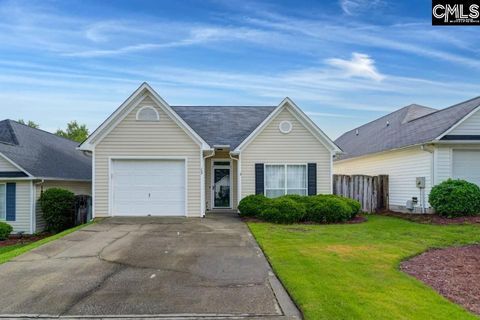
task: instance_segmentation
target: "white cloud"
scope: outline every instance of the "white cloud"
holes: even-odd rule
[[[340,6],[344,13],[348,15],[356,15],[376,7],[380,6],[384,2],[381,0],[339,0]]]
[[[368,24],[363,24],[353,21],[346,21],[340,25],[337,20],[332,20],[328,17],[324,17],[319,21],[301,18],[295,18],[269,13],[263,14],[255,18],[247,17],[244,21],[262,28],[282,32],[283,36],[296,45],[287,47],[301,48],[305,51],[314,50],[319,47],[326,47],[342,45],[369,46],[367,47],[386,49],[398,54],[413,54],[420,57],[432,58],[441,61],[445,61],[462,66],[480,68],[480,60],[464,54],[465,49],[478,55],[479,49],[474,44],[479,35],[472,29],[465,29],[461,34],[454,30],[444,29],[440,30],[432,29],[430,23],[421,22],[417,23],[385,25],[379,26]]]
[[[353,52],[351,60],[347,60],[336,58],[327,59],[326,63],[331,66],[334,67],[340,71],[342,76],[349,78],[350,77],[356,77],[370,79],[377,81],[382,81],[385,77],[384,75],[380,74],[375,66],[375,61],[369,56],[365,54]]]

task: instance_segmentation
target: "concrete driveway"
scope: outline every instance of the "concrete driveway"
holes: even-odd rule
[[[273,274],[263,254],[244,223],[232,214],[210,214],[208,218],[111,218],[86,227],[63,238],[36,249],[0,266],[0,314],[6,315],[93,316],[133,316],[144,315],[174,318],[229,318],[233,317],[293,319],[300,315],[278,280]]]

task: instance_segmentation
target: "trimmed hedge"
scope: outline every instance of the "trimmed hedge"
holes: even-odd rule
[[[271,200],[269,204],[262,210],[259,216],[263,220],[276,223],[282,223],[287,224],[300,222],[304,217],[306,213],[306,209],[304,204],[287,197],[280,197]]]
[[[359,202],[351,199],[333,195],[319,195],[311,196],[287,195],[271,199],[267,198],[262,195],[250,195],[241,200],[238,207],[241,216],[255,217],[267,221],[277,223],[287,223],[308,222],[327,223],[344,222],[353,218],[361,211],[361,206]]]
[[[64,189],[58,188],[50,188],[43,192],[40,198],[40,204],[46,224],[46,228],[48,231],[59,232],[74,226],[74,208],[75,198],[74,193]]]
[[[457,180],[449,179],[433,187],[429,196],[429,202],[435,210],[435,212],[442,216],[448,217],[473,216],[480,214],[480,189],[476,184],[468,182],[464,180]]]
[[[10,225],[4,222],[0,222],[0,240],[6,240],[10,234],[13,230],[13,227]]]
[[[345,203],[349,208],[350,218],[353,219],[358,214],[361,212],[361,205],[359,201],[345,197],[341,196],[333,195],[317,195],[312,197],[315,198],[319,197],[324,198],[337,199]]]
[[[307,210],[307,214],[305,218],[306,221],[311,221],[321,223],[325,223],[344,222],[352,218],[352,210],[345,200],[339,197],[323,196],[314,196],[308,201]]]
[[[267,207],[268,203],[272,200],[262,195],[249,195],[241,200],[238,206],[238,210],[240,211],[240,215],[246,217],[255,217],[260,215],[263,209]]]

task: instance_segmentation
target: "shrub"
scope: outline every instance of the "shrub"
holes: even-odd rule
[[[242,216],[254,216],[266,221],[278,223],[294,223],[302,221],[309,221],[321,223],[330,223],[347,221],[355,217],[361,211],[361,206],[358,201],[343,197],[334,195],[326,195],[304,196],[292,194],[270,199],[262,195],[254,195],[248,196],[241,201],[238,208]]]
[[[10,234],[13,230],[12,226],[6,223],[2,222],[0,222],[0,240],[6,240]]]
[[[361,208],[360,202],[352,199],[331,194],[324,194],[304,198],[304,202],[307,209],[307,213],[306,220],[325,223],[334,222],[340,222],[352,219],[360,212]]]
[[[335,196],[331,196],[317,195],[319,196],[314,196],[309,199],[306,206],[306,211],[305,220],[314,222],[323,223],[328,223],[343,222],[351,219],[354,211],[345,199],[345,198]]]
[[[480,188],[475,184],[462,180],[454,180],[450,179],[433,187],[429,196],[429,202],[438,214],[444,216],[451,217],[478,215],[480,212]]]
[[[288,194],[290,195],[285,195],[278,198],[285,198],[293,200],[297,202],[304,203],[308,197],[307,196],[303,196],[296,194]]]
[[[351,219],[355,218],[361,211],[361,205],[359,201],[352,199],[344,197],[339,197],[343,199],[350,208],[351,210]]]
[[[40,204],[46,224],[46,229],[50,231],[57,232],[64,230],[73,226],[74,222],[74,194],[68,190],[57,188],[52,188],[43,192],[40,198]]]
[[[257,217],[261,214],[262,210],[266,207],[271,200],[263,195],[249,195],[241,200],[238,206],[239,211],[241,216],[246,217]]]
[[[346,203],[350,209],[350,217],[351,219],[355,218],[356,215],[360,213],[361,209],[361,205],[359,201],[345,197],[336,195],[318,195],[321,197],[326,197],[334,199],[338,199]]]
[[[306,212],[305,205],[288,197],[289,196],[285,196],[272,199],[271,200],[266,207],[263,208],[260,215],[260,218],[266,221],[277,223],[282,223],[287,224],[299,222],[304,218]]]

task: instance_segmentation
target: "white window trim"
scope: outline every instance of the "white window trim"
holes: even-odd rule
[[[6,183],[0,183],[0,185],[4,185],[5,186],[4,189],[4,194],[5,198],[4,205],[5,218],[1,218],[0,216],[0,221],[6,221],[7,217],[7,201],[6,196],[7,198],[7,192]]]
[[[155,108],[156,107],[152,106],[148,105],[149,106],[144,106],[139,109],[136,114],[136,119],[137,121],[148,122],[153,122],[161,120],[158,112]],[[139,114],[145,109],[151,109],[155,112],[156,118],[157,119],[151,120],[147,120],[139,119]]]
[[[280,189],[281,188],[267,188],[270,190],[284,190],[285,194],[283,195],[287,195],[287,189],[288,191],[287,184],[287,167],[290,165],[300,165],[305,166],[306,170],[305,172],[306,176],[305,182],[306,182],[305,188],[300,188],[297,190],[301,189],[305,189],[305,195],[308,195],[308,164],[306,163],[265,163],[264,166],[264,195],[267,196],[266,191],[267,191],[266,182],[266,167],[269,166],[283,166],[285,167],[284,174],[285,175],[284,182],[284,188]]]
[[[232,160],[230,159],[216,158],[212,158],[211,163],[211,169],[210,173],[211,177],[210,193],[211,199],[211,206],[210,204],[211,209],[232,209],[233,207],[233,176],[232,178],[233,171]],[[217,168],[228,168],[230,171],[230,205],[229,207],[216,207],[214,202],[215,196],[214,191],[213,193],[214,181],[214,169],[216,169]],[[217,162],[229,162],[229,165],[219,165],[214,163]]]

